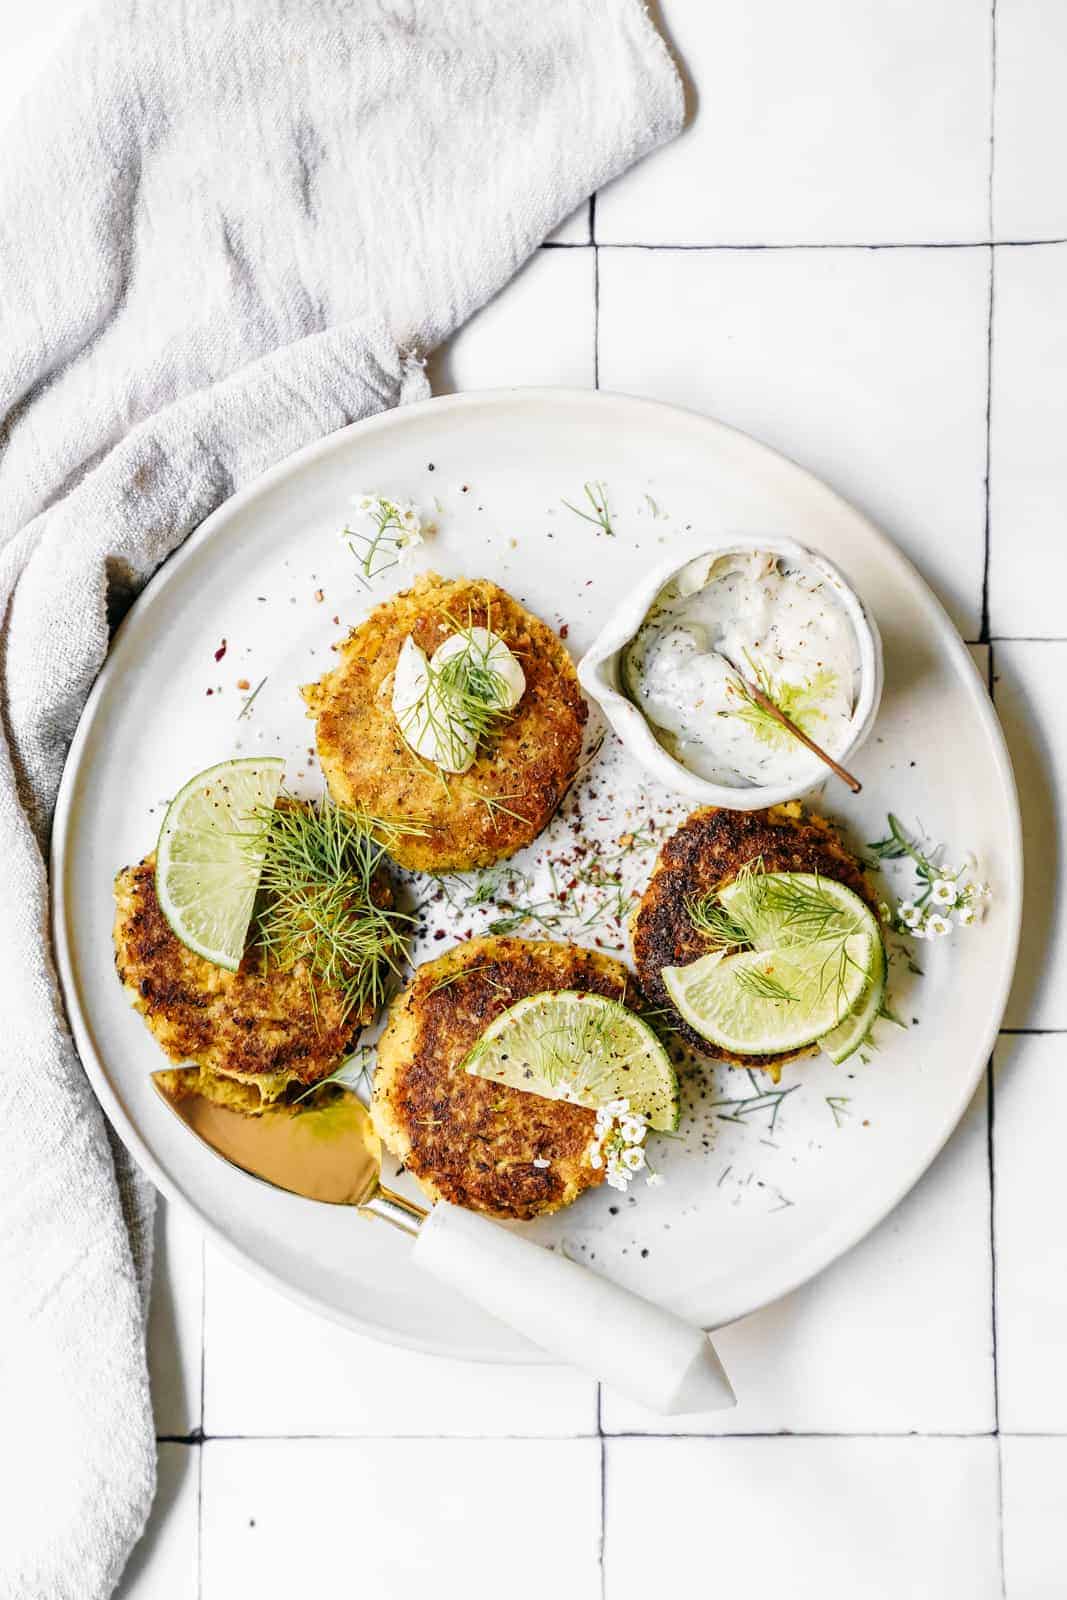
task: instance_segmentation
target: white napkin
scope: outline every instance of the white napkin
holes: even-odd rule
[[[51,967],[44,851],[64,755],[117,616],[161,561],[233,489],[315,437],[426,391],[419,360],[504,284],[530,252],[589,193],[681,127],[681,83],[638,0],[117,0],[96,6],[9,129],[0,170],[0,873],[0,1403],[3,1494],[0,1578],[1,1600],[91,1600],[112,1590],[153,1496],[155,1450],[143,1348],[152,1203],[146,1184],[110,1149],[105,1123],[71,1047]]]

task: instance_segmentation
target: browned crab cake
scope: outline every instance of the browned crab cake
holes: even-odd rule
[[[666,1024],[684,1041],[704,1056],[736,1065],[762,1067],[777,1078],[783,1063],[814,1052],[817,1046],[773,1055],[731,1056],[699,1035],[674,1009],[662,978],[662,968],[690,964],[708,952],[712,943],[693,925],[686,904],[726,886],[746,864],[760,858],[764,871],[812,873],[842,882],[877,910],[877,898],[857,860],[845,850],[831,824],[795,803],[751,812],[707,808],[692,813],[663,845],[631,925],[633,955],[642,987],[652,1006],[661,1008]]]
[[[634,977],[614,958],[572,945],[504,938],[480,938],[461,945],[418,969],[410,985],[394,1000],[379,1047],[372,1106],[374,1122],[385,1145],[417,1179],[427,1194],[498,1217],[528,1219],[560,1209],[603,1180],[604,1170],[591,1167],[588,1156],[595,1125],[595,1112],[566,1102],[554,1101],[467,1074],[461,1063],[493,1018],[526,996],[560,989],[595,992],[633,1006],[639,999]]]
[[[378,607],[337,647],[338,665],[303,692],[316,726],[318,755],[332,798],[340,804],[365,807],[374,817],[418,823],[424,831],[389,839],[389,851],[402,866],[434,873],[484,867],[508,857],[533,840],[549,821],[576,772],[587,710],[568,651],[552,630],[496,585],[486,580],[444,580],[432,573]],[[519,659],[527,683],[521,701],[461,775],[446,774],[412,754],[404,742],[391,703],[391,685],[400,650],[409,634],[429,656],[456,628],[456,624],[490,628]]]
[[[116,876],[114,940],[118,975],[158,1043],[173,1062],[196,1064],[200,1070],[197,1091],[218,1102],[254,1113],[266,1108],[294,1085],[313,1084],[329,1074],[344,1059],[356,1030],[371,1018],[348,1009],[343,994],[310,974],[302,961],[287,971],[265,970],[260,951],[251,943],[236,973],[215,965],[181,944],[165,918],[156,895],[154,854],[123,870]]]

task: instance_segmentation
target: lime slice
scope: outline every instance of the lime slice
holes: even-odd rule
[[[716,951],[684,967],[664,967],[662,975],[669,996],[680,1014],[699,1034],[721,1048],[742,1056],[782,1053],[811,1045],[845,1020],[865,991],[873,953],[869,934],[862,932],[797,947],[744,951],[731,955]]]
[[[856,932],[865,931],[872,939],[881,940],[877,919],[863,900],[846,885],[835,880],[808,873],[745,874],[721,890],[718,897],[729,912],[746,927],[756,949],[779,949],[786,946],[802,946]]]
[[[679,1124],[678,1079],[666,1051],[648,1024],[622,1004],[595,993],[558,990],[525,997],[502,1014],[486,1029],[463,1063],[468,1073],[552,1100],[567,1100],[594,1110],[616,1099],[626,1099],[632,1112],[645,1118],[654,1130],[673,1130]]]
[[[158,902],[173,932],[184,945],[214,964],[234,972],[241,962],[262,865],[265,830],[255,814],[258,807],[273,807],[280,786],[284,764],[279,758],[249,758],[223,762],[193,777],[170,803],[160,832],[156,862],[156,890]]]
[[[864,988],[850,1015],[818,1042],[833,1061],[840,1063],[853,1053],[866,1038],[881,1007],[885,991],[887,966],[880,926],[867,904],[850,888],[834,879],[800,873],[743,876],[722,890],[719,897],[728,910],[746,926],[757,949],[782,949],[808,945],[811,941],[864,932],[871,938],[871,959]]]
[[[850,1016],[837,1027],[819,1040],[820,1046],[833,1062],[839,1064],[849,1058],[866,1040],[881,1009],[886,989],[887,965],[883,943],[880,936],[876,943],[874,965],[869,975],[865,993]]]

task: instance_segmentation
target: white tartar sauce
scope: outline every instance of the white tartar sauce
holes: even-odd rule
[[[702,557],[690,562],[661,589],[622,659],[623,684],[665,749],[686,768],[705,779],[732,787],[785,784],[803,777],[813,759],[798,740],[746,696],[738,674],[755,683],[799,726],[831,755],[839,754],[846,744],[859,686],[859,650],[852,623],[830,584],[816,571],[764,551]]]

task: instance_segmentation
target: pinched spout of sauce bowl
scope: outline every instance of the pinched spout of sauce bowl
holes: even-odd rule
[[[600,708],[608,723],[632,756],[648,774],[669,789],[702,804],[736,810],[757,810],[803,797],[826,780],[826,769],[816,755],[798,761],[797,776],[789,783],[728,785],[703,778],[680,763],[657,739],[647,719],[623,688],[622,663],[624,652],[637,633],[661,590],[689,564],[704,557],[715,559],[735,554],[766,553],[814,570],[832,592],[850,620],[857,645],[859,689],[846,743],[833,756],[844,765],[856,754],[869,735],[878,713],[884,679],[882,648],[877,625],[860,596],[836,566],[819,553],[792,540],[762,535],[727,534],[681,542],[670,557],[656,566],[622,599],[579,664],[578,677],[585,692]]]

